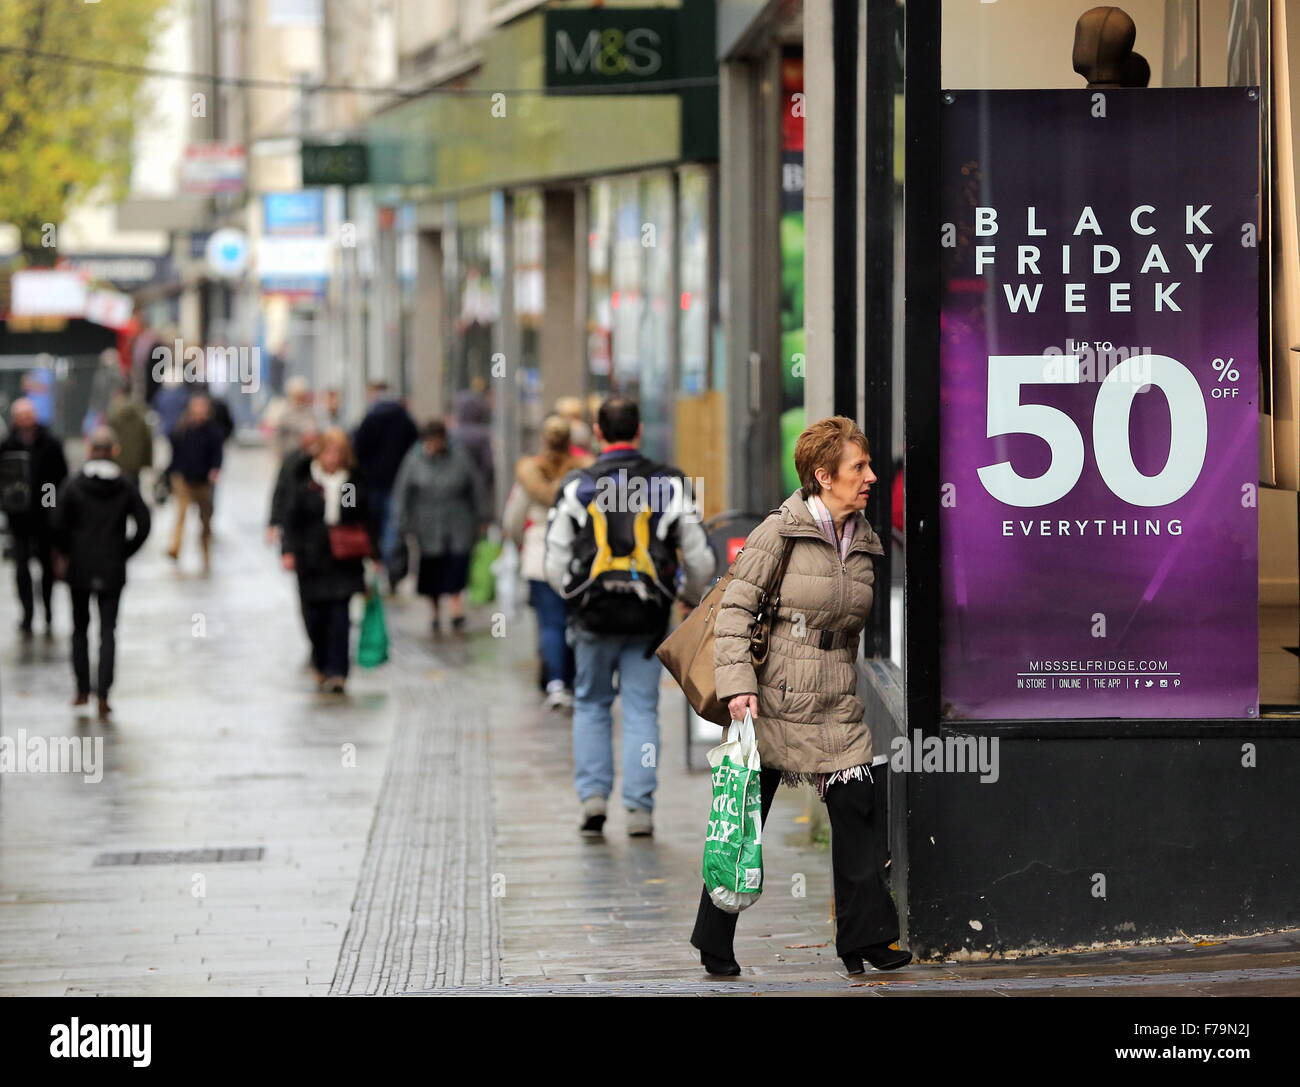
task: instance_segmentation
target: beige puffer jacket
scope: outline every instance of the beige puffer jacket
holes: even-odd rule
[[[857,523],[847,560],[841,563],[838,552],[821,531],[798,490],[751,532],[736,563],[715,624],[715,677],[718,696],[724,703],[738,694],[757,694],[759,706],[756,733],[762,766],[799,774],[827,773],[871,763],[873,752],[862,701],[857,697],[857,641],[873,602],[874,565],[871,556],[884,554],[879,538],[861,513],[854,513]],[[757,676],[751,660],[749,640],[762,591],[775,575],[786,537],[794,538],[789,564],[780,593],[780,605],[773,622],[768,658]]]

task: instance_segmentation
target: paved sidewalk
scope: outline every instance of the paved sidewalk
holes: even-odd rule
[[[571,779],[569,717],[542,711],[536,689],[531,613],[494,621],[492,608],[474,614],[466,636],[430,635],[425,602],[404,595],[388,607],[394,659],[376,671],[355,673],[346,700],[323,699],[309,682],[294,586],[260,536],[271,465],[266,452],[234,450],[218,493],[213,574],[201,577],[195,547],[176,569],[162,554],[174,509],[157,510],[156,535],[132,567],[121,618],[115,724],[76,723],[71,706],[68,601],[58,589],[55,639],[19,640],[8,565],[0,589],[0,725],[6,735],[100,737],[106,769],[98,785],[67,774],[0,775],[0,995],[711,993],[1034,995],[1300,993],[1300,932],[1211,945],[1130,949],[981,964],[925,964],[900,973],[845,978],[833,950],[828,853],[809,844],[803,795],[782,789],[770,815],[764,899],[740,918],[736,955],[746,969],[741,979],[709,979],[687,941],[698,895],[698,868],[709,789],[707,774],[685,771],[679,693],[665,680],[655,838],[630,839],[616,803],[602,843],[580,838]]]

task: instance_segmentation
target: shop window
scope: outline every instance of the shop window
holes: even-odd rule
[[[525,189],[513,193],[513,276],[515,319],[518,329],[520,354],[518,374],[520,450],[533,450],[537,445],[544,409],[541,398],[540,346],[545,297],[543,196],[539,190]]]
[[[942,4],[940,182],[942,308],[939,387],[942,714],[949,720],[1233,719],[1300,714],[1300,583],[1297,573],[1297,496],[1300,486],[1300,220],[1292,52],[1300,52],[1300,18],[1284,4],[1138,1],[1092,9],[1076,0],[1001,0],[996,5],[948,0]]]

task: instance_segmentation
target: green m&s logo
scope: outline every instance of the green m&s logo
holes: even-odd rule
[[[627,29],[615,28],[591,29],[576,42],[568,30],[556,28],[554,36],[554,71],[561,76],[639,77],[646,78],[658,74],[664,67],[663,44],[660,34],[652,28],[643,26]]]

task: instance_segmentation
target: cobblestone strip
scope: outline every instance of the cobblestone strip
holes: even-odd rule
[[[419,687],[404,687],[391,691],[397,715],[387,765],[348,926],[330,991],[332,995],[386,995],[414,990],[499,984],[501,955],[497,901],[492,895],[493,839],[492,793],[486,712],[453,683],[423,681]]]

